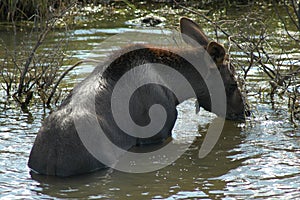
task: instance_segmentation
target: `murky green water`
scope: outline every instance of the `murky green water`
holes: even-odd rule
[[[189,150],[179,159],[168,167],[151,173],[141,174],[133,174],[120,172],[110,169],[76,177],[62,179],[35,175],[31,176],[27,164],[29,153],[38,130],[45,115],[42,106],[38,105],[33,106],[29,113],[23,113],[14,102],[1,97],[0,110],[0,199],[50,199],[71,198],[94,199],[218,199],[245,199],[249,198],[264,199],[300,199],[300,130],[292,125],[288,120],[289,116],[283,104],[279,109],[273,109],[267,100],[257,99],[258,95],[253,94],[248,98],[252,104],[255,117],[248,120],[246,124],[239,124],[227,121],[220,138],[211,153],[203,159],[198,159],[198,153],[209,125],[216,116],[202,111],[195,117],[195,108],[193,100],[186,101],[178,107],[179,115],[176,125],[173,131],[175,141],[191,143]],[[104,58],[111,49],[100,51],[95,51],[95,47],[104,39],[114,34],[143,28],[124,23],[129,19],[113,17],[111,19],[91,23],[88,27],[73,29],[70,42],[74,56],[80,59],[93,58]],[[83,65],[67,79],[71,82],[79,81],[93,69],[92,65]],[[171,27],[177,20],[177,15],[182,15],[182,11],[161,8],[169,17],[165,25]],[[263,84],[264,77],[259,73],[254,71],[249,79],[249,85]],[[10,40],[10,35],[4,27],[0,33],[2,38]],[[61,37],[58,31],[52,42]],[[230,12],[230,17],[234,18],[234,12]],[[132,15],[127,14],[130,20]],[[242,12],[238,9],[236,13]]]

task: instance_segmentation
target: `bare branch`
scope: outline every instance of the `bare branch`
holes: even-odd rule
[[[82,63],[89,62],[94,62],[92,63],[98,62],[97,60],[87,59],[85,60],[79,61],[65,71],[64,72],[59,78],[55,85],[54,86],[52,90],[46,103],[46,104],[49,108],[52,99],[56,91],[58,86],[65,76],[76,67],[82,64]]]

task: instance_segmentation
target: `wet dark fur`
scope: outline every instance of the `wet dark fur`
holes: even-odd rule
[[[114,86],[121,76],[129,70],[137,66],[148,63],[160,63],[171,67],[175,69],[189,80],[196,94],[200,106],[210,111],[210,96],[203,79],[194,67],[187,61],[172,51],[144,46],[133,46],[131,50],[121,51],[115,54],[113,58],[114,62],[97,66],[93,72],[82,82],[76,86],[72,92],[57,110],[50,115],[44,122],[42,127],[39,131],[30,154],[28,165],[33,170],[41,174],[61,176],[70,176],[89,172],[106,167],[91,155],[84,146],[81,141],[76,130],[73,119],[78,118],[84,120],[89,120],[89,100],[84,98],[90,92],[95,92],[95,102],[96,112],[99,123],[106,134],[111,141],[120,147],[126,150],[138,145],[152,144],[164,141],[171,136],[171,132],[177,118],[177,113],[176,106],[180,103],[171,91],[164,87],[159,85],[148,84],[140,88],[135,92],[130,101],[130,113],[133,121],[142,126],[147,125],[150,121],[148,114],[150,106],[154,104],[161,104],[165,109],[168,114],[166,123],[162,130],[157,134],[149,138],[137,138],[124,133],[117,125],[112,115],[110,100]],[[216,62],[218,66],[226,88],[227,95],[227,101],[231,101],[233,92],[240,96],[236,82],[229,68],[221,63]],[[232,108],[231,114],[238,116],[243,115],[244,111],[242,99],[238,96],[239,105]],[[82,114],[75,112],[70,104],[72,97],[77,101],[82,102]],[[196,51],[195,56],[202,60],[203,55]],[[137,74],[140,76],[149,76],[146,71],[145,74]],[[110,152],[102,152],[108,156]],[[86,134],[90,134],[87,129]],[[191,51],[186,53],[193,54]]]

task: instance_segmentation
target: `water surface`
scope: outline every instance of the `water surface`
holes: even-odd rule
[[[238,123],[226,121],[222,134],[213,150],[203,159],[198,159],[198,153],[209,125],[216,116],[202,110],[199,115],[195,115],[195,107],[193,99],[187,101],[178,106],[179,116],[172,134],[175,141],[190,143],[190,148],[176,162],[165,168],[151,173],[137,174],[125,173],[110,169],[76,177],[61,179],[63,178],[48,177],[31,174],[27,164],[29,153],[42,121],[49,111],[45,112],[41,105],[33,105],[29,113],[22,112],[14,102],[1,97],[0,103],[0,199],[62,199],[66,198],[97,199],[215,199],[223,198],[228,199],[245,199],[249,198],[264,199],[295,199],[300,198],[300,130],[289,121],[289,115],[284,104],[279,108],[273,109],[267,99],[259,98],[257,94],[250,92],[249,99],[252,104],[253,116],[245,123]],[[95,58],[101,60],[107,56],[111,49],[100,50],[94,47],[108,37],[114,34],[135,30],[148,32],[145,28],[128,25],[127,20],[131,19],[129,14],[128,19],[115,19],[119,23],[106,22],[92,23],[84,28],[80,27],[70,31],[72,36],[70,40],[71,51],[77,59]],[[67,77],[70,83],[78,82],[84,78],[94,67],[90,64],[84,64]],[[248,85],[266,84],[266,77],[258,71],[252,70]],[[1,37],[10,41],[9,29],[0,30]],[[55,43],[62,34],[58,30],[50,42]],[[166,26],[176,25],[171,19],[166,22]],[[244,60],[242,55],[239,60]],[[237,17],[232,14],[231,18]]]

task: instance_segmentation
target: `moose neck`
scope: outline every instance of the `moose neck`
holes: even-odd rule
[[[152,64],[153,63],[162,65],[167,66],[175,70],[185,78],[189,83],[193,89],[193,93],[189,93],[189,95],[185,95],[184,98],[178,99],[178,104],[188,99],[196,96],[200,106],[209,111],[210,111],[210,96],[204,80],[209,73],[209,68],[205,62],[204,57],[208,54],[206,54],[204,49],[182,48],[184,49],[179,48],[173,49],[155,48],[143,45],[139,46],[135,46],[127,48],[125,53],[121,51],[114,60],[106,69],[103,74],[104,78],[113,85],[127,72],[137,66],[142,65]],[[173,78],[171,74],[166,78],[164,77],[163,79],[169,79]],[[136,74],[136,76],[141,76],[145,77],[146,72],[145,74]],[[157,76],[161,76],[160,72],[156,72]],[[201,67],[201,73],[197,68]],[[179,88],[181,86],[179,81],[178,86]],[[196,63],[196,67],[193,65]]]
[[[206,52],[204,48],[198,49],[189,47],[184,49],[172,49],[172,52],[174,52],[174,59],[172,63],[165,63],[169,66],[173,68],[185,77],[189,82],[193,89],[194,94],[190,96],[188,94],[184,100],[177,102],[180,103],[190,98],[197,98],[199,105],[206,110],[211,111],[211,104],[210,95],[207,87],[205,81],[205,79],[209,78],[211,68],[210,70],[209,64],[212,64],[209,60],[204,57],[209,55]]]

